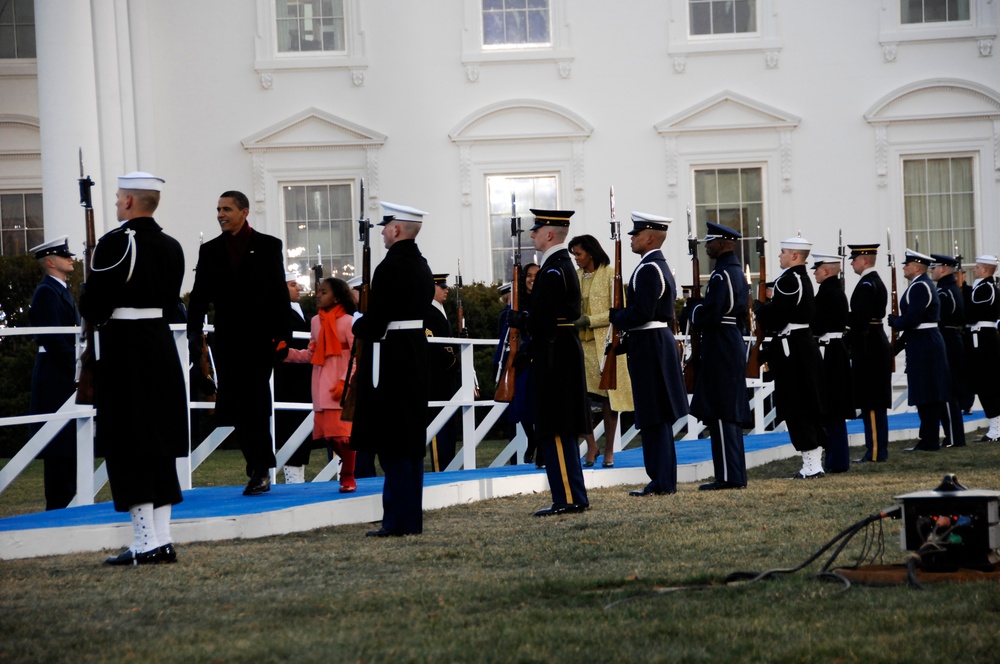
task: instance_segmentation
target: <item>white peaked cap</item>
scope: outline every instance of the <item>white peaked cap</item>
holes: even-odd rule
[[[161,191],[165,180],[149,173],[136,171],[118,177],[118,185],[119,189],[130,190],[140,190]]]

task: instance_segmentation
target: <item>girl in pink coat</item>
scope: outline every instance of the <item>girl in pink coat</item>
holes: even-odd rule
[[[356,309],[349,285],[340,279],[328,278],[319,283],[316,294],[318,314],[311,319],[311,337],[309,347],[303,350],[290,349],[286,362],[307,363],[313,364],[312,383],[312,395],[314,415],[313,439],[322,441],[341,457],[340,492],[347,493],[357,491],[354,473],[356,452],[349,448],[352,423],[341,421],[342,408],[340,403],[354,338],[352,331],[352,315]]]

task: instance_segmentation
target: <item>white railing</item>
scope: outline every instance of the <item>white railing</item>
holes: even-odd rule
[[[105,463],[94,470],[93,440],[95,411],[93,407],[75,404],[75,394],[55,413],[0,418],[0,426],[45,423],[0,471],[0,495],[22,473],[69,420],[75,421],[78,465],[77,472],[77,495],[70,505],[92,504],[95,496],[108,481]],[[507,408],[508,404],[475,398],[476,382],[473,360],[475,346],[496,346],[498,340],[431,337],[429,342],[451,344],[460,348],[461,385],[448,401],[432,401],[429,405],[441,409],[427,428],[426,439],[428,443],[456,413],[460,413],[462,446],[446,471],[477,468],[476,450]],[[215,428],[204,440],[194,443],[188,456],[177,459],[177,470],[182,489],[192,489],[192,474],[219,446],[234,429],[229,426]],[[753,391],[750,403],[754,424],[751,434],[785,430],[783,424],[774,426],[775,412],[767,401],[773,392],[773,383],[749,378],[746,386]],[[277,466],[281,467],[312,433],[312,403],[274,402],[274,410],[303,411],[303,420],[287,441],[276,441]],[[518,463],[522,463],[527,441],[523,430],[518,423],[515,436],[490,463],[490,468],[505,465],[515,455]],[[78,327],[0,328],[0,339],[9,336],[81,333]],[[677,421],[673,428],[675,436],[683,440],[697,439],[704,433],[705,425],[690,415]],[[906,403],[905,377],[901,364],[893,379],[895,399],[890,412],[903,412],[909,409]],[[188,348],[185,325],[171,325],[182,366],[188,365]],[[615,452],[625,448],[639,433],[634,426],[624,433],[619,430],[615,438]],[[336,476],[340,461],[335,456],[312,481],[328,481]],[[214,402],[190,401],[189,373],[185,372],[189,407],[188,412],[189,428],[191,410],[214,409]],[[595,439],[604,434],[603,421],[599,421],[594,431]],[[477,425],[476,408],[490,409]],[[308,338],[308,333],[295,333],[296,338]],[[580,454],[584,453],[587,444],[580,442]],[[272,440],[274,422],[272,413]]]

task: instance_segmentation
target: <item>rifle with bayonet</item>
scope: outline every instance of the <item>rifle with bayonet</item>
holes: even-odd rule
[[[899,313],[897,279],[894,256],[891,245],[891,232],[887,227],[887,257],[890,270],[890,291],[891,313],[893,317],[897,317]],[[892,325],[891,332],[891,343],[890,347],[891,363],[891,368],[894,373],[896,369],[896,363],[895,359],[899,339],[897,329]]]
[[[80,372],[77,386],[76,403],[83,405],[91,405],[95,403],[97,375],[94,332],[93,324],[84,318],[82,322],[82,336],[87,343],[80,357]],[[92,259],[96,244],[96,234],[91,189],[95,183],[85,174],[81,148],[79,153],[80,173],[79,183],[80,195],[80,205],[85,209],[85,225],[84,282],[89,281],[92,271]]]
[[[693,331],[689,320],[686,326],[689,337],[688,348],[689,353],[683,366],[683,372],[687,394],[694,394],[697,372],[697,366],[700,355],[700,335]],[[701,299],[700,272],[700,263],[698,253],[698,240],[693,228],[691,208],[687,207],[688,249],[692,265],[692,289],[689,301],[696,301]]]
[[[509,403],[513,401],[515,389],[515,362],[518,349],[518,330],[509,325],[505,346],[506,362],[501,355],[501,372],[498,378],[494,399],[498,402]],[[514,243],[515,249],[512,271],[510,302],[511,312],[520,311],[521,255],[521,226],[520,219],[516,214],[516,196],[512,192],[511,201],[512,210],[511,217],[511,236],[516,239]]]
[[[759,378],[761,374],[760,352],[766,335],[763,327],[754,317],[753,334],[754,338],[748,352],[746,377],[751,378]],[[765,240],[761,232],[758,218],[756,245],[759,262],[759,277],[757,297],[757,301],[763,304],[767,301],[766,251],[765,246]]]
[[[610,192],[610,214],[611,238],[614,242],[615,252],[614,274],[612,284],[612,308],[616,310],[624,306],[621,253],[621,222],[616,219],[614,190],[612,185]],[[621,340],[621,333],[612,322],[608,328],[601,368],[600,389],[607,390],[617,389],[617,357]]]
[[[368,310],[371,276],[371,265],[370,232],[373,225],[365,215],[365,206],[364,183],[362,178],[360,182],[360,203],[358,225],[359,242],[363,244],[362,255],[362,281],[358,306],[358,311],[363,314]],[[341,421],[352,422],[356,404],[357,384],[357,371],[363,355],[363,342],[355,337],[351,350],[351,355],[345,377],[343,393],[341,399],[342,412]]]
[[[324,269],[321,250],[321,245],[317,245],[317,264],[311,268],[314,274],[314,290],[317,291],[320,284],[324,278]]]
[[[461,271],[461,259],[458,258],[455,286],[457,314],[457,330],[459,338],[468,338],[468,331],[465,325],[464,310],[461,295],[461,290],[463,286]]]
[[[840,284],[842,292],[846,292],[846,263],[847,253],[846,248],[843,242],[842,229],[838,229],[838,255],[841,259]]]

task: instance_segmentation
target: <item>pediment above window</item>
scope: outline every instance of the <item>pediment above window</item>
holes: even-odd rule
[[[724,91],[656,124],[655,129],[662,135],[667,135],[694,132],[726,132],[743,130],[792,129],[799,124],[801,118],[730,91]]]
[[[900,122],[925,122],[945,119],[962,120],[1000,119],[1000,93],[983,85],[958,79],[927,79],[893,90],[873,105],[864,116],[870,124],[882,124]]]
[[[449,134],[453,142],[460,143],[495,141],[513,141],[567,139],[586,139],[593,133],[593,127],[580,116],[562,107],[545,101],[522,99],[505,101],[482,108],[465,117]]]
[[[380,147],[388,139],[385,135],[316,108],[309,108],[244,139],[241,144],[249,151],[298,150]]]
[[[0,114],[0,147],[0,158],[23,158],[27,157],[40,158],[40,142],[39,119],[31,116],[11,114]]]

